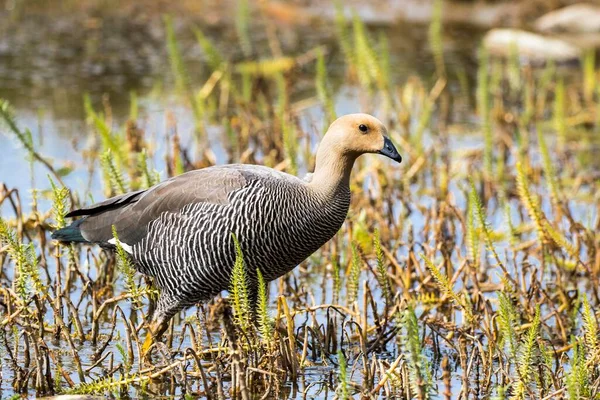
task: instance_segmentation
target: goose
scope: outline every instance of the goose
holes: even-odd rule
[[[341,227],[348,213],[351,198],[350,177],[355,160],[364,153],[379,153],[401,163],[402,158],[387,135],[387,129],[381,121],[369,114],[349,114],[339,118],[331,124],[318,147],[315,168],[309,179],[304,179],[263,166],[240,164],[213,166],[188,172],[164,181],[148,189],[127,193],[69,213],[66,217],[82,217],[66,227],[53,232],[52,238],[61,242],[92,243],[115,251],[117,243],[112,231],[114,226],[121,246],[126,251],[137,271],[151,277],[160,292],[143,347],[144,353],[162,336],[173,316],[181,310],[210,299],[229,287],[231,274],[236,258],[236,239],[241,248],[248,278],[250,299],[255,301],[257,290],[257,267],[267,282],[282,276],[293,269],[333,237]]]

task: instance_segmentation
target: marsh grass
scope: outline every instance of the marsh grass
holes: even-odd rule
[[[216,398],[322,397],[353,398],[588,398],[599,393],[598,294],[600,278],[597,164],[585,160],[594,142],[587,138],[598,129],[600,102],[595,59],[586,54],[581,71],[565,75],[551,63],[540,71],[522,65],[514,55],[505,61],[492,58],[481,49],[475,89],[463,73],[444,61],[442,19],[433,21],[428,34],[437,74],[432,80],[391,76],[389,46],[384,34],[373,30],[356,15],[336,13],[337,48],[318,47],[298,55],[277,54],[277,43],[271,43],[271,54],[260,54],[251,39],[249,2],[240,1],[235,28],[241,51],[236,57],[220,50],[222,45],[197,28],[192,31],[207,60],[199,84],[191,79],[170,18],[165,18],[165,40],[180,101],[197,124],[204,121],[219,129],[226,144],[224,160],[266,164],[294,174],[314,164],[311,148],[323,135],[321,120],[311,124],[303,112],[309,102],[330,121],[335,117],[337,89],[331,77],[340,73],[348,85],[361,89],[363,100],[386,111],[384,120],[406,161],[399,168],[375,158],[359,163],[352,177],[352,210],[338,235],[293,272],[269,285],[258,271],[246,271],[239,238],[233,238],[237,255],[227,302],[221,297],[176,317],[163,342],[153,348],[153,365],[143,365],[140,342],[157,293],[134,270],[115,233],[116,255],[80,246],[62,246],[48,239],[51,230],[65,226],[65,212],[88,202],[77,186],[67,190],[54,166],[34,144],[31,132],[18,121],[7,102],[0,103],[1,129],[22,146],[34,162],[43,164],[53,179],[35,195],[53,200],[45,212],[42,200],[31,212],[18,190],[0,185],[0,281],[0,351],[3,382],[10,382],[10,394],[94,393],[111,397],[166,396]],[[145,111],[134,93],[127,122],[114,121],[108,100],[95,109],[89,96],[84,101],[90,132],[98,139],[87,155],[93,173],[103,176],[107,192],[115,194],[150,186],[169,176],[215,163],[210,148],[187,149],[180,138],[175,117],[168,113],[163,152],[156,155],[141,126]],[[466,127],[453,120],[452,104],[468,104],[473,123]],[[338,51],[346,63],[343,72],[330,70],[328,53]],[[455,102],[452,86],[469,93],[476,90],[474,110],[466,99]],[[474,131],[475,148],[462,149],[460,131]],[[158,157],[166,161],[164,177],[153,168]],[[456,74],[460,82],[448,81]]]

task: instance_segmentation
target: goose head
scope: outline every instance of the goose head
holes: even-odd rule
[[[348,157],[353,160],[359,156],[366,153],[376,153],[381,154],[397,162],[401,162],[402,158],[394,145],[388,136],[386,127],[380,120],[368,114],[358,113],[343,116],[334,121],[329,128],[323,140],[323,145],[328,146],[341,157]]]

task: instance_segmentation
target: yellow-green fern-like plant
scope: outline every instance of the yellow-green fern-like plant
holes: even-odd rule
[[[517,172],[517,191],[522,202],[530,217],[534,222],[539,239],[546,243],[553,243],[568,254],[579,263],[579,253],[576,247],[571,244],[567,238],[550,224],[541,208],[539,201],[532,195],[523,165],[518,161],[516,166]]]
[[[543,225],[544,229],[547,234],[557,246],[568,254],[571,258],[577,262],[581,261],[580,260],[579,253],[577,248],[558,230],[553,227],[547,220],[544,220]]]
[[[385,263],[384,253],[381,244],[380,232],[377,228],[374,233],[373,245],[375,252],[377,265],[376,266],[376,277],[379,284],[381,288],[383,297],[385,302],[388,307],[392,299],[392,291]]]
[[[587,349],[587,353],[595,357],[598,357],[598,324],[594,312],[589,303],[587,296],[583,295],[583,323],[585,344]]]
[[[537,130],[538,143],[540,149],[542,164],[548,188],[550,192],[552,201],[557,206],[560,202],[561,196],[560,198],[558,183],[555,170],[548,150],[542,130],[539,125],[536,130]]]
[[[530,217],[534,222],[540,240],[547,242],[547,236],[545,232],[544,225],[545,217],[538,201],[531,193],[524,166],[521,162],[517,162],[516,166],[517,172],[516,176],[517,184],[517,191],[523,205],[527,211]]]
[[[430,271],[438,285],[438,286],[442,293],[443,293],[455,302],[455,304],[461,308],[465,314],[467,321],[473,321],[473,316],[471,308],[466,305],[464,301],[462,301],[459,295],[455,292],[453,287],[448,278],[427,256],[420,252],[420,256],[424,261],[427,267]]]
[[[420,154],[423,150],[423,136],[426,129],[430,124],[431,119],[433,112],[435,104],[435,99],[431,95],[423,97],[421,112],[419,116],[418,123],[414,133],[411,137],[411,143],[417,150]]]
[[[362,264],[360,253],[358,247],[356,243],[352,243],[352,256],[349,274],[347,282],[347,293],[348,303],[351,304],[357,299],[359,287],[359,281]]]
[[[582,345],[578,338],[572,338],[572,344],[573,348],[570,369],[566,375],[565,382],[568,394],[570,399],[590,399],[591,394],[590,381],[590,376],[588,368],[586,364],[586,354]]]
[[[430,399],[433,386],[433,381],[430,369],[429,361],[423,352],[418,322],[414,309],[409,305],[401,314],[400,322],[402,329],[402,337],[401,342],[406,359],[410,378],[409,382],[412,396],[421,399]]]
[[[341,284],[341,275],[339,263],[334,254],[331,259],[332,266],[333,284],[333,290],[332,301],[335,305],[339,302],[339,297],[341,290],[342,285]]]
[[[376,65],[375,58],[371,58],[371,45],[367,36],[366,29],[363,22],[358,15],[354,14],[352,19],[353,39],[353,47],[355,66],[359,82],[362,86],[368,89],[372,89],[372,84],[374,80]]]
[[[538,305],[536,309],[534,318],[526,334],[525,339],[520,345],[519,352],[517,359],[518,377],[518,381],[513,398],[516,399],[525,399],[528,392],[527,388],[531,381],[531,376],[535,369],[534,360],[535,351],[537,347],[536,342],[539,335],[540,317],[540,309]]]
[[[140,297],[147,292],[139,287],[138,286],[135,281],[135,273],[136,271],[129,255],[125,250],[119,239],[115,226],[113,224],[112,229],[112,233],[115,243],[117,259],[117,267],[123,277],[126,291],[131,295],[131,300],[137,306],[141,306]]]
[[[337,390],[338,394],[340,400],[346,400],[350,398],[348,387],[348,380],[347,361],[345,356],[342,350],[340,349],[337,354],[338,358],[339,366],[338,379],[339,381]]]
[[[101,164],[105,179],[105,184],[108,193],[123,194],[128,191],[128,186],[125,180],[121,171],[117,166],[114,159],[113,154],[109,149],[101,156]]]
[[[69,206],[69,190],[63,186],[59,187],[57,186],[50,176],[48,176],[51,186],[52,190],[53,208],[53,216],[55,221],[54,228],[59,229],[65,227],[66,223],[65,220],[65,216],[68,212]]]
[[[181,53],[175,34],[173,24],[173,20],[171,16],[166,15],[164,18],[164,24],[166,33],[167,49],[175,82],[176,89],[183,94],[188,90],[190,83],[190,78]]]
[[[6,245],[6,249],[8,254],[13,261],[15,266],[15,277],[13,283],[13,288],[23,305],[27,304],[32,297],[36,294],[42,294],[46,292],[46,289],[42,283],[39,274],[37,257],[33,243],[26,244],[21,242],[14,231],[8,225],[5,220],[0,217],[0,243]]]
[[[13,110],[8,101],[0,98],[0,122],[7,126],[10,131],[14,134],[22,146],[26,149],[29,154],[30,161],[34,160],[34,156],[35,151],[31,133],[27,128],[24,132],[18,127]]]
[[[248,287],[248,278],[242,251],[241,246],[236,236],[232,234],[236,252],[236,258],[232,272],[230,286],[230,292],[233,303],[235,322],[242,332],[248,332],[251,326],[251,310]]]
[[[141,188],[145,189],[153,186],[160,182],[160,173],[154,169],[150,170],[148,163],[148,156],[145,148],[137,155],[138,159],[137,162],[140,173],[142,179]]]
[[[508,349],[509,356],[514,360],[517,355],[517,345],[518,345],[516,329],[517,319],[516,311],[510,298],[507,294],[500,292],[498,295],[499,304],[498,311],[498,326],[501,333],[504,344]]]
[[[92,382],[80,383],[65,391],[64,394],[77,394],[81,395],[86,394],[99,394],[117,391],[122,388],[128,387],[134,384],[142,384],[151,380],[150,374],[124,374],[120,376],[115,374],[110,376],[98,379]]]
[[[472,205],[472,211],[475,215],[478,221],[487,248],[492,254],[499,266],[502,266],[503,264],[494,246],[492,238],[492,234],[488,223],[486,218],[484,209],[479,196],[477,193],[474,183],[471,180],[471,189],[469,195],[469,204]]]
[[[257,315],[258,327],[264,342],[269,347],[271,348],[273,336],[273,322],[268,310],[268,285],[263,276],[259,268],[257,268],[258,293],[257,294]]]
[[[336,12],[335,21],[336,31],[338,39],[341,49],[346,61],[346,64],[350,67],[354,68],[355,62],[355,55],[353,51],[352,37],[348,26],[348,22],[344,14],[343,8],[341,3],[337,2],[336,5]]]
[[[480,244],[480,232],[478,228],[476,212],[476,206],[473,201],[470,200],[468,195],[466,223],[466,235],[465,233],[466,246],[468,258],[474,268],[479,268]]]

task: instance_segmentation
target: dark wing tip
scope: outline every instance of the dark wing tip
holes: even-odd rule
[[[73,217],[93,215],[116,208],[134,202],[138,201],[140,195],[144,193],[146,189],[136,191],[113,197],[85,208],[73,210],[64,216],[69,218]]]
[[[65,218],[70,218],[78,216],[82,216],[89,215],[91,214],[90,210],[82,209],[78,209],[70,212],[65,215]]]

